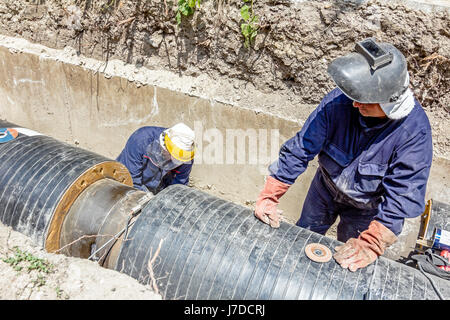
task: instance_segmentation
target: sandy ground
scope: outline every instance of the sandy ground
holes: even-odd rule
[[[161,296],[157,294],[148,286],[144,286],[131,277],[113,270],[102,268],[97,263],[84,259],[69,257],[63,255],[47,253],[44,249],[34,244],[31,239],[0,223],[0,300],[140,300],[161,300]]]

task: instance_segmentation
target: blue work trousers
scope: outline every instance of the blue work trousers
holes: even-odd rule
[[[342,242],[346,242],[350,238],[357,238],[361,232],[367,229],[370,223],[378,213],[377,209],[358,209],[353,206],[346,204],[341,201],[336,201],[337,195],[326,186],[322,172],[318,169],[313,179],[305,200],[300,218],[297,222],[296,225],[310,230],[317,233],[324,235],[335,222],[339,215],[340,220],[337,227],[337,239]]]

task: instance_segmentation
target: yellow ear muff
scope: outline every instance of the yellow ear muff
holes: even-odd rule
[[[165,145],[170,154],[176,159],[180,161],[185,162],[191,161],[194,157],[195,152],[195,148],[191,151],[187,151],[179,148],[172,142],[167,133],[165,135],[164,139]]]

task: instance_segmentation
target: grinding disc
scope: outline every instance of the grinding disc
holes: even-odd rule
[[[9,141],[17,137],[18,135],[18,134],[17,130],[10,128],[0,128],[0,143],[8,142]]]
[[[305,253],[307,257],[316,262],[327,262],[332,258],[332,254],[330,249],[327,247],[321,244],[317,243],[312,243],[307,245],[305,249]]]

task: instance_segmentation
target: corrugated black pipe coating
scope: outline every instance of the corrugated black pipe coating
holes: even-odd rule
[[[32,238],[34,242],[45,247],[48,229],[56,209],[64,195],[68,199],[76,197],[76,193],[65,195],[67,191],[80,176],[94,166],[111,160],[97,154],[60,142],[53,138],[35,133],[27,134],[19,133],[17,138],[0,144],[0,222]],[[4,121],[0,121],[0,128],[14,128],[20,126]]]
[[[333,259],[326,263],[316,263],[305,257],[304,247],[310,243],[321,243],[332,249],[340,242],[302,228],[283,222],[279,229],[273,229],[256,219],[249,209],[182,185],[172,185],[156,195],[145,207],[131,230],[127,241],[123,242],[115,269],[127,274],[145,284],[150,283],[148,262],[158,253],[151,268],[160,294],[166,299],[340,299],[348,300],[378,299],[439,299],[429,281],[419,270],[382,257],[369,267],[353,272],[341,268]],[[444,297],[450,297],[450,287],[447,281],[433,276],[433,278]]]

